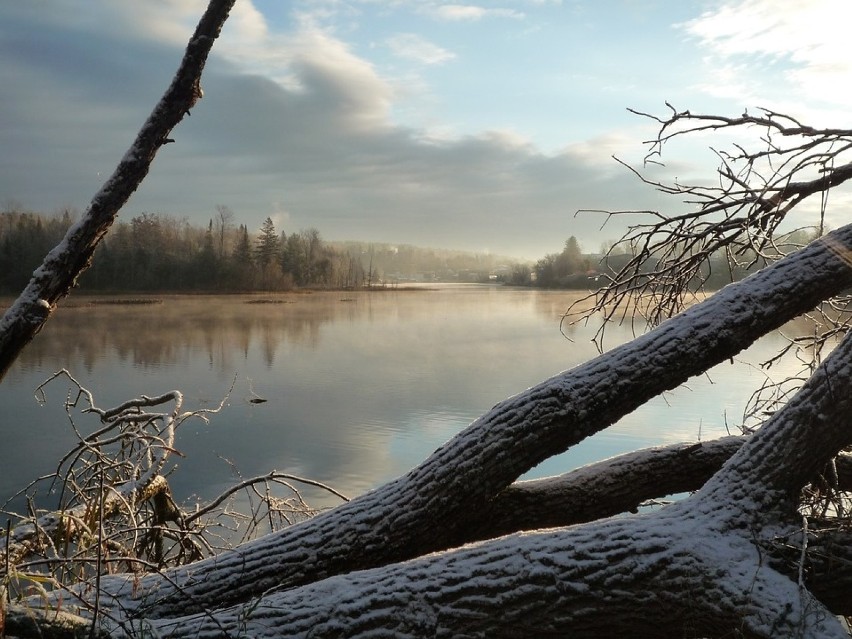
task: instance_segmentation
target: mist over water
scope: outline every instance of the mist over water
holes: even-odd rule
[[[0,500],[49,471],[76,441],[62,405],[70,385],[61,379],[46,387],[47,404],[37,403],[32,391],[56,370],[66,368],[94,394],[97,405],[105,409],[141,394],[153,396],[175,388],[185,393],[184,410],[215,407],[234,384],[224,409],[206,424],[200,420],[187,421],[177,433],[177,448],[184,455],[170,481],[177,501],[213,498],[239,477],[251,477],[274,469],[316,479],[353,497],[407,471],[496,403],[598,354],[590,340],[598,326],[573,325],[560,334],[560,317],[578,295],[569,292],[514,289],[479,285],[442,286],[417,290],[298,293],[269,296],[204,296],[160,297],[157,304],[90,304],[86,299],[70,297],[27,349],[0,386]],[[754,367],[741,361],[721,366],[645,406],[606,431],[534,469],[528,476],[550,475],[645,445],[719,437],[738,424],[746,401],[765,376]],[[756,365],[780,345],[781,336],[773,335],[761,340],[741,359]],[[611,326],[606,337],[609,348],[633,337],[629,326]],[[97,429],[96,418],[76,423],[83,434]],[[785,372],[781,364],[772,370],[779,378]],[[255,396],[268,400],[262,404],[248,401]]]

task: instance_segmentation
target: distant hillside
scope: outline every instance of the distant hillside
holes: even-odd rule
[[[455,250],[418,247],[413,245],[346,241],[342,242],[328,242],[330,247],[359,260],[369,279],[371,272],[373,282],[393,283],[410,281],[473,282],[504,280],[520,262],[516,259],[504,256]]]

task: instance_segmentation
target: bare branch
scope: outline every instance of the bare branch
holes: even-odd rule
[[[68,295],[81,273],[89,267],[95,248],[112,224],[119,211],[146,176],[155,156],[162,146],[173,141],[169,137],[170,133],[202,96],[200,78],[209,53],[233,5],[235,0],[211,0],[190,40],[180,66],[171,84],[139,132],[135,140],[111,176],[94,197],[85,216],[69,229],[64,239],[45,258],[24,290],[0,320],[0,381],[4,377],[19,353],[41,329],[61,299]]]
[[[654,325],[683,309],[705,285],[711,275],[713,259],[724,255],[733,280],[735,271],[741,275],[776,260],[789,251],[779,227],[793,209],[814,195],[820,196],[823,211],[827,191],[852,179],[852,129],[819,129],[803,125],[792,117],[762,109],[759,116],[745,114],[735,118],[678,111],[668,104],[671,112],[667,119],[631,110],[660,124],[657,137],[647,142],[646,162],[659,163],[666,143],[678,137],[703,132],[734,131],[745,127],[762,129],[762,148],[754,151],[734,143],[731,151],[715,151],[720,163],[717,185],[668,183],[648,178],[642,172],[615,158],[644,183],[663,193],[678,197],[690,208],[673,216],[657,212],[607,211],[607,218],[643,214],[646,220],[631,226],[615,247],[628,247],[631,257],[627,263],[607,276],[605,286],[595,294],[595,312],[603,312],[606,319],[616,319],[613,310],[628,302],[634,313]],[[810,233],[814,238],[825,232],[821,225]],[[776,144],[773,135],[782,138],[786,144]],[[567,317],[574,319],[573,307]]]

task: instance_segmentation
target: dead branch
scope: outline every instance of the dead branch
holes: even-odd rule
[[[173,141],[169,136],[174,128],[201,98],[200,78],[211,48],[231,10],[235,0],[211,0],[188,44],[180,66],[169,87],[139,132],[135,140],[111,176],[94,197],[84,217],[70,228],[62,242],[50,251],[21,294],[0,319],[0,382],[21,351],[41,329],[61,299],[68,295],[79,277],[89,266],[96,246],[109,229],[120,210],[145,177],[157,153],[163,145]]]
[[[653,211],[605,211],[606,216],[633,216],[641,212],[647,220],[632,225],[613,248],[628,251],[629,261],[606,276],[605,286],[594,294],[595,309],[608,320],[625,318],[626,305],[653,326],[684,308],[707,283],[714,259],[723,255],[726,268],[743,273],[772,262],[798,246],[786,246],[792,234],[779,230],[791,211],[813,195],[821,196],[820,209],[823,215],[828,191],[852,178],[852,129],[819,129],[803,125],[792,117],[763,109],[758,116],[727,117],[678,111],[668,104],[671,114],[663,118],[636,111],[631,111],[661,124],[656,137],[648,142],[645,163],[659,164],[666,144],[678,137],[704,132],[736,132],[742,129],[760,129],[761,148],[752,150],[735,143],[729,151],[718,151],[717,184],[684,184],[677,181],[670,183],[648,178],[639,170],[617,159],[644,183],[661,192],[681,198],[687,210],[671,215]],[[811,238],[821,236],[825,230],[822,221],[808,232]],[[566,316],[572,320],[579,306],[575,304]],[[614,256],[611,249],[604,263]]]

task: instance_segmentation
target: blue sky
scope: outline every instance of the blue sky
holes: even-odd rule
[[[664,114],[666,99],[678,108],[734,115],[762,106],[792,113],[815,125],[848,126],[852,60],[846,31],[852,8],[845,0],[642,1],[638,0],[507,0],[466,4],[421,0],[238,0],[203,76],[204,98],[174,133],[176,143],[162,149],[149,176],[121,214],[124,219],[146,212],[163,212],[202,225],[224,204],[254,232],[267,215],[285,232],[316,226],[325,239],[376,241],[486,251],[531,259],[556,250],[573,234],[587,252],[620,235],[624,228],[591,214],[573,215],[578,208],[675,208],[678,202],[662,200],[612,160],[612,155],[637,163],[654,128],[626,108]],[[72,207],[82,211],[114,167],[168,83],[205,3],[200,0],[36,0],[0,3],[0,203],[46,212]],[[719,141],[698,139],[674,148],[667,170],[680,178],[710,174],[715,163],[706,146]],[[842,211],[828,219],[839,225]]]

